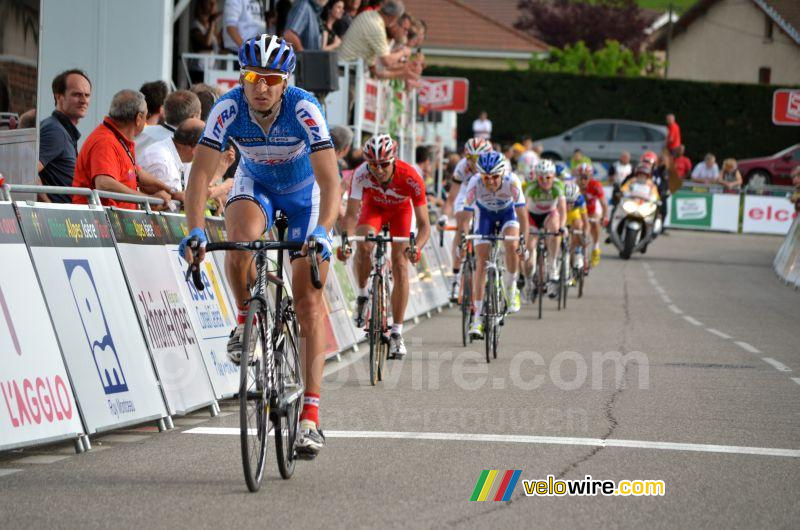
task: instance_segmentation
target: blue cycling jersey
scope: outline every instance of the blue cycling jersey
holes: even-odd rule
[[[229,139],[233,140],[241,152],[240,171],[257,182],[268,191],[277,194],[286,194],[303,188],[315,180],[308,154],[333,147],[328,128],[319,103],[313,95],[302,89],[290,85],[285,92],[278,116],[266,134],[253,115],[245,99],[243,87],[235,87],[220,98],[210,112],[200,144],[221,151],[225,150]]]

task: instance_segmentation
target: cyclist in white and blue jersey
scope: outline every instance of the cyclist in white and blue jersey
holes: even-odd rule
[[[519,178],[511,172],[505,157],[499,152],[490,152],[479,155],[477,162],[478,173],[470,179],[467,189],[464,211],[470,213],[476,217],[473,224],[475,234],[492,235],[499,234],[519,237],[521,225],[523,234],[527,234],[528,221],[526,211],[526,203]],[[519,260],[517,254],[525,249],[524,240],[522,245],[516,240],[504,241],[506,266],[505,281],[510,312],[517,312],[520,308],[520,298],[516,283]],[[482,311],[486,270],[485,264],[489,257],[489,240],[478,239],[475,244],[476,264],[473,287],[475,315],[480,315]],[[469,333],[475,338],[483,338],[482,318],[475,318]]]
[[[190,234],[181,244],[181,252],[189,262],[194,256],[186,244],[192,237],[200,243],[199,259],[203,259],[206,240],[203,215],[208,186],[230,139],[238,146],[241,156],[225,211],[227,236],[230,241],[250,241],[258,239],[272,227],[277,209],[288,217],[287,240],[304,241],[310,236],[324,247],[319,256],[321,281],[325,282],[331,247],[331,229],[339,209],[340,198],[337,163],[327,125],[319,104],[313,95],[297,87],[289,86],[287,81],[295,66],[296,58],[294,49],[277,36],[262,35],[244,41],[239,52],[240,84],[224,95],[211,110],[195,156],[186,192],[186,211]],[[313,458],[324,445],[324,438],[320,429],[318,411],[324,360],[323,356],[325,307],[321,291],[313,288],[307,259],[297,260],[301,253],[293,253],[292,258],[292,292],[301,334],[301,353],[303,357],[305,390],[297,450],[300,457]],[[247,288],[252,256],[249,252],[233,251],[227,253],[225,268],[239,310],[238,323],[228,342],[228,356],[238,364],[242,351],[241,341],[250,293]]]

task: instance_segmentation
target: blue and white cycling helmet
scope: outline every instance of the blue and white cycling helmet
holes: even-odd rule
[[[493,152],[484,153],[480,154],[478,158],[477,165],[480,173],[491,175],[504,175],[507,171],[507,164],[506,159],[502,153],[491,151]]]
[[[239,50],[239,63],[241,68],[257,67],[280,71],[291,75],[296,65],[296,56],[292,46],[283,39],[274,35],[262,34],[259,36],[253,37],[244,41]]]
[[[578,185],[572,180],[565,183],[565,194],[566,202],[570,204],[574,204],[578,199],[580,192]]]
[[[564,163],[559,161],[555,163],[555,173],[557,178],[563,179],[563,177],[565,170],[568,174],[569,172],[569,166],[568,166]]]

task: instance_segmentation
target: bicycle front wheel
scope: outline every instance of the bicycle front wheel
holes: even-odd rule
[[[274,418],[276,454],[279,471],[282,478],[287,479],[292,477],[296,463],[294,447],[299,429],[299,420],[302,409],[303,393],[304,388],[303,384],[302,367],[299,355],[299,332],[296,320],[291,320],[283,323],[281,332],[275,336],[273,341],[276,363],[276,381],[280,408],[274,411]]]
[[[389,343],[383,334],[383,330],[387,329],[388,325],[388,313],[387,309],[388,291],[386,284],[382,282],[381,297],[379,304],[379,309],[381,317],[380,323],[381,325],[381,334],[379,337],[379,343],[380,347],[378,351],[377,376],[378,381],[383,381],[384,371],[384,366],[387,356],[388,358]]]
[[[380,298],[380,294],[383,287],[383,282],[381,276],[376,274],[373,278],[372,291],[372,299],[369,329],[370,382],[372,386],[375,386],[378,380],[378,369],[379,359],[382,349],[381,341],[383,316],[381,315]]]
[[[538,319],[542,319],[543,299],[546,295],[545,291],[546,287],[545,282],[546,277],[545,268],[546,259],[543,252],[540,252],[537,258],[537,267],[536,280],[538,299]]]
[[[494,336],[495,332],[497,306],[496,293],[496,271],[490,268],[487,272],[487,283],[485,291],[484,312],[485,316],[484,321],[484,332],[485,352],[486,362],[490,363],[492,354],[492,350],[495,340]]]
[[[239,392],[240,414],[240,436],[243,470],[248,488],[252,493],[259,490],[264,473],[268,427],[269,405],[268,398],[269,392],[266,367],[268,346],[266,330],[270,323],[261,301],[254,299],[250,303],[241,341],[243,349],[240,361],[240,379]]]
[[[469,334],[469,330],[472,323],[472,276],[471,267],[467,260],[462,271],[462,280],[463,284],[461,301],[462,323],[462,343],[465,348],[471,340]]]

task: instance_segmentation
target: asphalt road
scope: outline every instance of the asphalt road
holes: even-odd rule
[[[529,305],[508,321],[502,332],[499,358],[486,366],[480,343],[460,348],[460,315],[452,308],[406,331],[409,358],[389,365],[388,380],[376,388],[369,387],[367,366],[361,353],[328,365],[320,415],[329,443],[316,462],[300,463],[292,480],[281,481],[271,453],[264,485],[258,494],[248,494],[242,477],[238,439],[223,428],[238,428],[237,404],[222,403],[223,416],[211,419],[205,411],[175,420],[176,429],[162,434],[145,427],[95,438],[93,451],[76,456],[67,445],[0,454],[0,519],[4,528],[252,527],[533,527],[796,527],[800,514],[800,382],[800,294],[781,284],[769,268],[780,238],[676,232],[654,243],[648,253],[624,262],[608,254],[588,280],[584,299],[570,299],[568,311],[557,312],[553,301],[540,322]],[[587,475],[600,480],[648,479],[665,481],[664,497],[527,497],[520,479],[509,502],[468,501],[483,469],[520,470],[522,480],[582,479]],[[614,351],[626,356],[614,363]]]

